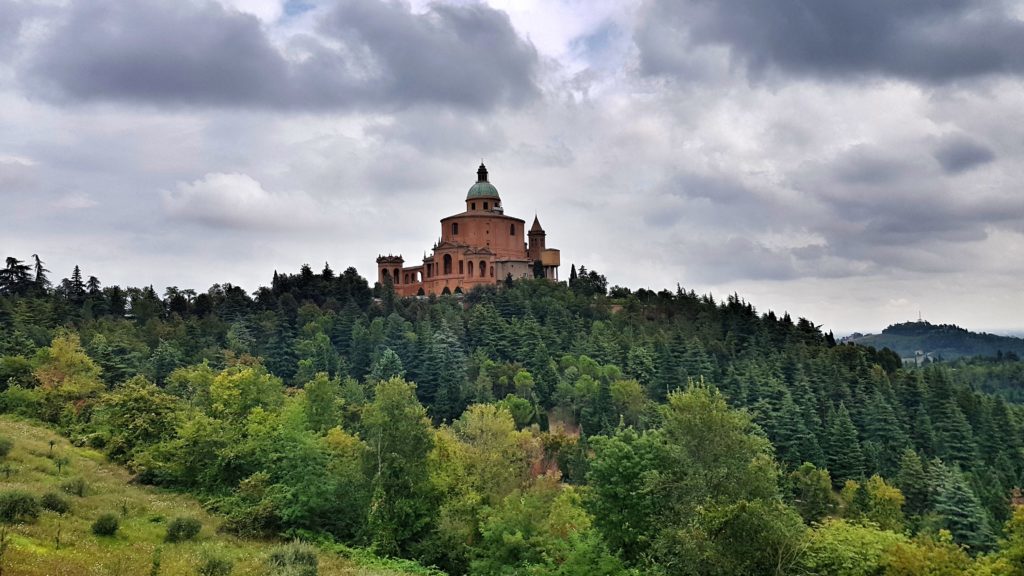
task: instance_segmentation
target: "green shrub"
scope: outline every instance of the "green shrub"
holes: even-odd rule
[[[198,576],[229,576],[233,568],[233,562],[222,554],[213,550],[206,549],[202,552],[199,565],[196,570]]]
[[[117,516],[111,513],[104,513],[92,524],[91,529],[94,534],[98,536],[113,536],[118,531],[119,523]]]
[[[41,497],[41,503],[43,508],[50,510],[59,514],[64,514],[70,510],[70,504],[66,498],[58,493],[54,492],[48,492]]]
[[[0,492],[0,521],[9,522],[30,522],[35,520],[38,516],[40,512],[40,505],[38,499],[33,495],[22,490],[13,490],[9,491]]]
[[[61,488],[66,492],[77,497],[85,497],[88,491],[88,486],[84,479],[80,477],[76,477],[61,484]]]
[[[165,541],[173,543],[195,538],[199,533],[202,527],[201,522],[197,519],[189,517],[176,517],[168,524]]]
[[[33,418],[38,417],[43,407],[43,396],[40,390],[33,388],[27,388],[15,385],[0,393],[0,412],[12,413],[21,416]]]
[[[269,572],[275,576],[318,576],[318,561],[316,547],[297,541],[288,544],[277,547],[270,554],[268,560]]]
[[[6,458],[9,454],[13,447],[13,442],[9,439],[5,437],[0,437],[0,458]]]

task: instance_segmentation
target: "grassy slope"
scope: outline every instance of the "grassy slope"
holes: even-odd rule
[[[72,447],[64,437],[39,425],[0,415],[0,435],[14,441],[14,449],[0,465],[0,490],[23,489],[40,496],[49,491],[61,492],[71,501],[72,510],[62,517],[45,509],[35,523],[12,526],[10,544],[3,562],[3,574],[23,576],[150,575],[154,550],[160,549],[160,576],[192,575],[205,549],[215,549],[235,561],[233,575],[266,574],[263,561],[276,543],[245,540],[217,533],[218,518],[207,513],[193,498],[145,486],[129,484],[130,474],[93,449]],[[415,573],[358,564],[334,554],[321,553],[319,574],[323,576],[396,576]],[[201,520],[203,528],[196,541],[173,544],[163,543],[167,522],[177,516],[190,516]],[[96,537],[90,531],[91,523],[103,512],[115,512],[121,519],[119,532],[114,537]],[[80,476],[88,483],[89,491],[84,498],[68,495],[60,489],[61,483]],[[55,441],[52,455],[68,457],[69,462],[59,475],[50,452],[50,440]],[[12,470],[8,479],[4,472],[5,464]]]

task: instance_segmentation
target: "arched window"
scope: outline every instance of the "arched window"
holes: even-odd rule
[[[404,276],[404,283],[407,284],[410,282],[410,278],[408,273],[405,273]]]
[[[444,275],[450,275],[452,272],[452,258],[450,254],[445,254],[443,258],[443,271]]]
[[[473,202],[471,204],[471,210],[476,210],[476,204],[477,203]]]
[[[495,275],[494,267],[492,265],[490,268],[490,276],[492,279]]]
[[[458,223],[456,222],[451,224],[453,225],[451,226],[453,235],[458,235],[459,231]]]
[[[510,226],[510,235],[514,236],[516,232],[515,231],[515,226],[516,225],[512,224]]]
[[[441,294],[444,295],[450,295],[451,293],[450,289],[446,286],[445,286],[442,291]]]
[[[464,261],[460,260],[459,263],[459,275],[464,275]]]
[[[488,210],[489,208],[489,204],[488,202],[484,202],[483,205],[484,210]]]
[[[394,282],[396,285],[400,283],[400,272],[398,268],[397,268],[393,270]]]
[[[486,277],[487,268],[486,267],[486,262],[484,261],[480,261],[479,264],[479,276],[482,278]]]
[[[382,284],[387,282],[390,278],[389,276],[389,272],[385,269],[381,269],[381,280]]]

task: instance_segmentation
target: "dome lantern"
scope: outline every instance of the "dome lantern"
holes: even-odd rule
[[[500,197],[495,186],[488,181],[488,172],[486,166],[481,162],[477,172],[477,181],[469,190],[466,198],[467,202],[471,200],[480,199],[489,199],[494,200],[500,203]]]

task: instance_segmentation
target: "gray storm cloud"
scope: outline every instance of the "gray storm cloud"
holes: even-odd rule
[[[727,48],[732,58],[756,75],[774,69],[790,73],[831,78],[870,75],[900,77],[928,83],[940,83],[989,74],[1021,74],[1024,70],[1024,23],[1012,14],[1013,3],[999,0],[788,0],[766,2],[762,0],[653,0],[648,3],[635,34],[644,73],[674,75],[687,70],[686,48],[713,45]]]
[[[307,110],[356,109],[388,109],[429,104],[449,105],[469,109],[488,109],[505,105],[519,105],[537,96],[535,81],[538,56],[533,46],[516,35],[506,15],[483,5],[432,5],[425,14],[413,14],[405,4],[372,0],[342,0],[324,16],[317,29],[292,36],[283,49],[274,43],[257,17],[223,8],[220,4],[149,0],[132,1],[98,0],[74,3],[55,23],[44,42],[22,62],[21,73],[31,90],[57,102],[92,101],[125,101],[159,105],[252,107]]]
[[[0,0],[0,193],[12,218],[0,231],[1,256],[42,254],[59,275],[79,264],[109,283],[205,287],[225,280],[254,289],[274,270],[294,270],[304,262],[371,271],[376,254],[395,250],[415,259],[436,239],[439,218],[458,210],[482,156],[510,214],[527,218],[536,212],[566,261],[598,269],[614,284],[740,293],[763,308],[786,309],[838,328],[877,329],[906,310],[950,310],[964,316],[940,319],[979,327],[1024,326],[1017,301],[1024,260],[1024,201],[1017,184],[1024,179],[1022,22],[1002,0],[716,0],[664,0],[504,3],[505,11],[477,2],[350,0],[304,3],[299,15],[283,3],[203,0],[76,0],[48,3]]]

